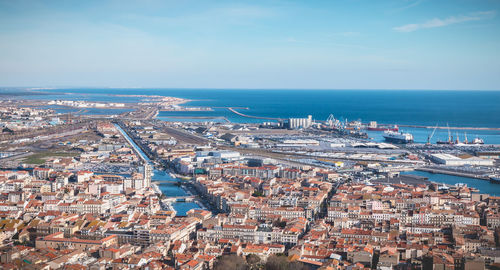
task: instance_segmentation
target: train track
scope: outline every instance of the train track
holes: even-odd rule
[[[200,136],[195,135],[173,128],[169,127],[165,127],[164,130],[165,132],[176,139],[176,140],[184,142],[190,144],[198,144],[202,145],[210,143],[210,141]]]

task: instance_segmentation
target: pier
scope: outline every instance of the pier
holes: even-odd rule
[[[269,120],[281,121],[284,119],[278,118],[267,117],[253,116],[244,114],[237,111],[232,107],[228,107],[228,111],[229,110],[234,113],[240,116],[248,118],[260,119]]]

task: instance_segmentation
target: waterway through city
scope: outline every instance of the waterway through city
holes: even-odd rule
[[[409,172],[403,172],[400,174],[408,174],[422,176],[428,178],[429,181],[439,183],[450,185],[461,184],[465,184],[469,187],[478,189],[480,193],[485,193],[494,196],[500,196],[500,184],[491,183],[490,181],[465,177],[456,176],[443,174],[436,174],[428,172],[418,171],[413,171]]]
[[[183,181],[178,179],[171,176],[168,172],[161,170],[154,170],[154,174],[152,180],[157,182],[158,186],[163,194],[168,197],[173,197],[188,196],[190,195],[187,191],[177,184],[178,182]],[[187,211],[194,209],[200,209],[201,207],[195,202],[176,202],[172,203],[172,207],[177,211],[177,216],[185,216]]]
[[[167,172],[163,170],[159,170],[153,170],[152,182],[158,182],[158,186],[161,191],[165,196],[170,197],[177,197],[189,195],[189,193],[176,183],[183,180],[181,180],[173,177]],[[185,216],[187,212],[192,209],[200,209],[201,207],[195,202],[176,202],[172,203],[172,207],[176,210],[178,216]],[[129,142],[136,151],[149,163],[153,165],[151,161],[143,151],[135,143],[120,126],[115,124],[116,127],[121,133]]]

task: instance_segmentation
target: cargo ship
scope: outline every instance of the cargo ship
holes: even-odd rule
[[[471,142],[466,142],[466,144],[484,144],[484,140],[478,137],[474,138]]]
[[[460,142],[458,134],[457,134],[455,140],[452,135],[448,135],[448,140],[444,141],[438,141],[435,143],[440,144],[458,145],[456,146],[464,145],[480,145],[484,144],[484,140],[478,137],[474,138],[472,141],[468,141],[466,133],[464,136],[465,138],[463,142]]]
[[[443,141],[439,140],[435,143],[437,144],[451,144],[449,145],[453,144],[453,136],[451,134],[450,129],[448,124],[447,122],[448,135],[448,139],[447,141]],[[437,126],[436,127],[437,129]]]
[[[478,137],[474,138],[472,141],[468,141],[467,137],[467,133],[464,133],[464,141],[460,143],[458,132],[457,132],[455,140],[452,135],[448,124],[447,123],[448,133],[448,137],[447,141],[439,140],[435,143],[443,145],[444,144],[461,146],[462,145],[479,145],[484,144],[484,140]],[[430,144],[430,140],[434,134],[437,127],[437,124],[436,127],[432,133],[428,138],[428,144]]]
[[[404,144],[408,143],[412,143],[414,139],[412,134],[408,133],[399,132],[389,131],[385,131],[383,136],[386,141],[396,143]]]

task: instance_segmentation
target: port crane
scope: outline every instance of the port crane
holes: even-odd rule
[[[335,120],[334,116],[332,115],[334,114],[330,114],[327,119],[326,122],[330,127],[332,127]]]
[[[447,122],[448,136],[448,141],[451,145],[453,142],[453,137],[452,139],[450,128],[448,123]]]
[[[430,145],[431,144],[430,141],[434,135],[437,129],[438,125],[436,123],[436,127],[433,129],[432,133],[428,136],[427,141],[427,145]]]
[[[338,121],[340,120],[334,119],[336,118],[332,115],[334,114],[330,114],[326,121],[326,124],[332,128],[334,127],[338,127],[340,122]]]

